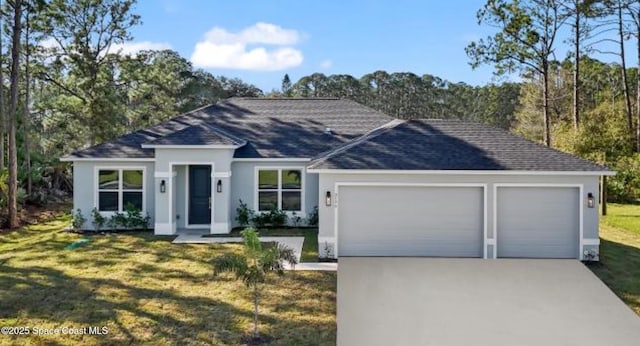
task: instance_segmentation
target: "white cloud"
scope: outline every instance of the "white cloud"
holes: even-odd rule
[[[140,42],[127,42],[120,44],[115,44],[110,47],[109,52],[113,53],[117,53],[121,55],[132,55],[140,51],[147,50],[163,50],[172,48],[170,44],[165,42],[158,42],[142,41]]]
[[[326,70],[331,68],[333,64],[332,60],[328,60],[328,59],[321,62],[320,65],[321,68]]]
[[[238,32],[230,32],[223,28],[215,27],[205,34],[204,39],[196,44],[191,60],[195,67],[237,69],[263,71],[271,71],[280,70],[300,65],[303,60],[303,52],[291,47],[301,41],[302,36],[297,30],[285,29],[274,24],[259,22]],[[281,46],[267,49],[266,45]],[[249,45],[260,45],[254,48],[247,47]]]
[[[58,42],[54,39],[55,38],[50,37],[39,42],[39,46],[45,48],[45,49],[58,48],[59,46]]]

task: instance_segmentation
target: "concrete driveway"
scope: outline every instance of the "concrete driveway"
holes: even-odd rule
[[[360,258],[352,257],[339,259],[337,297],[338,345],[432,345],[436,346],[465,345],[511,346],[570,345],[583,346],[621,345],[640,346],[640,319],[595,276],[581,263],[575,260],[507,260],[416,258]]]

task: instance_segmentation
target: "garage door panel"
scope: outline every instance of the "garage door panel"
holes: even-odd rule
[[[482,187],[399,187],[347,186],[340,188],[338,211],[339,256],[434,256],[457,257],[482,257],[483,216],[483,198]]]
[[[498,217],[497,221],[498,237],[498,257],[551,258],[576,258],[578,249],[579,225],[579,188],[551,187],[499,187],[497,196],[498,204]]]

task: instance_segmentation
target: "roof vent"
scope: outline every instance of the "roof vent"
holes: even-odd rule
[[[324,133],[330,135],[332,134],[332,129],[329,127],[325,128],[325,129]]]

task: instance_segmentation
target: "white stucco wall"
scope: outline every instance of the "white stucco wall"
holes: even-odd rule
[[[303,213],[297,215],[303,218],[307,217],[318,204],[318,174],[314,174],[306,173],[305,166],[307,162],[275,161],[234,161],[231,166],[233,174],[231,180],[231,218],[233,227],[238,226],[236,219],[236,210],[239,206],[241,200],[248,205],[250,209],[257,210],[257,186],[255,185],[257,172],[256,168],[260,167],[279,168],[301,168],[303,175]]]
[[[79,208],[87,221],[83,227],[86,230],[93,230],[92,217],[92,209],[97,207],[97,173],[99,169],[136,168],[144,168],[144,208],[143,213],[148,213],[151,218],[150,228],[155,221],[155,215],[154,200],[155,196],[154,183],[154,163],[149,161],[77,161],[73,163],[73,214]],[[107,216],[111,214],[106,212],[102,214]]]
[[[580,200],[583,204],[583,239],[585,243],[584,249],[596,249],[599,242],[598,226],[599,222],[598,206],[599,188],[597,176],[574,175],[530,175],[476,174],[463,175],[459,174],[406,174],[402,173],[386,174],[354,174],[332,173],[319,173],[318,203],[319,211],[319,248],[329,247],[330,253],[334,253],[337,236],[335,229],[335,213],[340,197],[336,184],[353,182],[388,183],[449,184],[463,183],[486,184],[487,203],[486,207],[487,235],[487,254],[494,254],[493,247],[495,243],[494,226],[494,196],[496,184],[516,183],[521,184],[578,184],[582,186],[583,195]],[[587,193],[592,193],[596,200],[595,208],[586,208]],[[325,206],[324,199],[325,191],[331,191],[334,203],[330,206]],[[384,195],[379,200],[367,202],[381,205],[399,202],[386,200]]]

